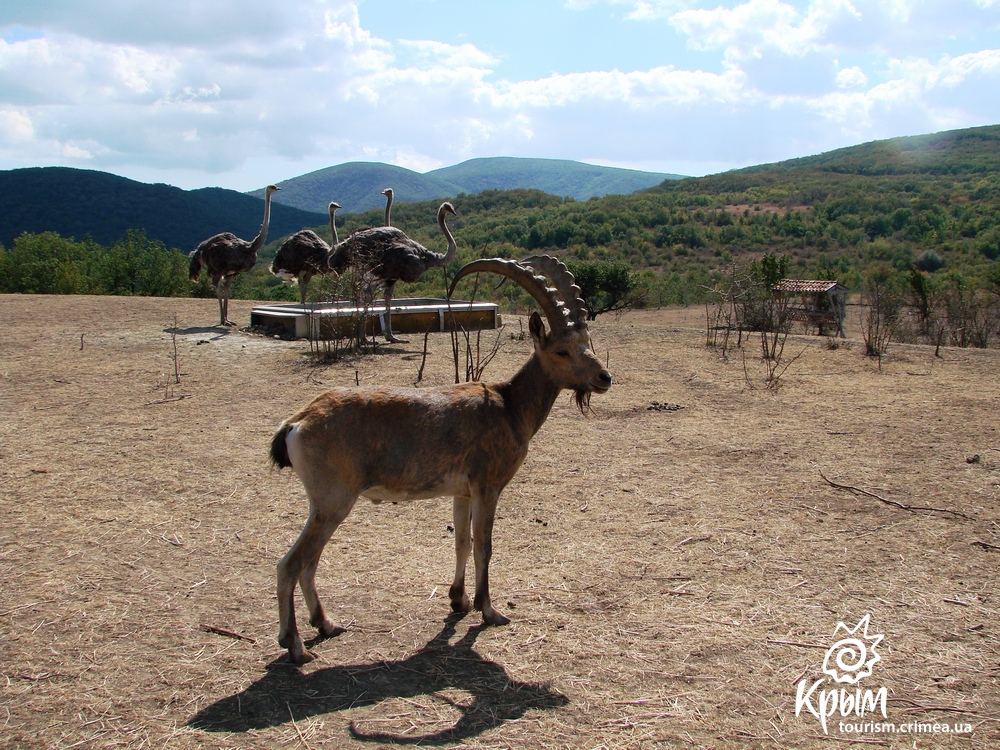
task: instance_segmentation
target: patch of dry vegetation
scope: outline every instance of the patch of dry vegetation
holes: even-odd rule
[[[0,529],[0,744],[11,747],[365,747],[419,744],[477,747],[839,747],[852,738],[795,713],[795,683],[818,677],[836,622],[856,623],[866,613],[884,639],[871,684],[888,688],[890,721],[969,722],[973,737],[922,736],[917,746],[993,746],[1000,742],[997,564],[1000,547],[999,352],[895,345],[878,370],[857,341],[831,350],[812,338],[776,393],[746,388],[742,366],[703,347],[703,309],[645,312],[592,324],[597,352],[616,376],[616,385],[582,418],[567,397],[560,400],[500,503],[491,571],[495,603],[514,620],[509,627],[481,629],[478,615],[449,620],[447,591],[454,563],[449,500],[358,506],[327,547],[317,578],[329,615],[349,631],[313,647],[319,659],[301,670],[289,666],[278,643],[273,568],[300,531],[307,505],[294,475],[269,470],[265,451],[276,424],[322,389],[339,383],[412,384],[424,364],[422,384],[449,383],[454,373],[448,336],[431,336],[425,363],[422,340],[356,360],[316,366],[306,345],[209,328],[216,309],[212,300],[2,296],[0,374],[3,525]],[[506,335],[486,377],[504,377],[525,361],[531,343]],[[866,734],[865,742],[912,748],[914,736]],[[233,301],[234,320],[248,319],[249,303]]]

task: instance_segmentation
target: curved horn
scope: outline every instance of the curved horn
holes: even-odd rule
[[[498,258],[474,260],[462,267],[455,276],[448,290],[448,298],[450,298],[459,280],[469,274],[479,272],[495,273],[515,281],[533,297],[545,314],[552,330],[564,330],[574,323],[569,317],[569,311],[557,295],[557,290],[546,286],[544,277],[535,275],[532,267],[523,265],[517,261]]]
[[[581,295],[581,288],[575,284],[575,279],[565,264],[556,257],[545,255],[524,258],[521,263],[530,266],[546,275],[552,282],[558,291],[563,302],[569,311],[570,320],[575,324],[586,320],[587,316],[586,304]]]

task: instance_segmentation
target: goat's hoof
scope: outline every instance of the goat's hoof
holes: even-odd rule
[[[483,610],[483,623],[490,626],[500,626],[507,625],[511,622],[509,618],[492,609],[488,610]]]
[[[346,632],[347,632],[347,629],[333,624],[330,620],[326,619],[321,624],[317,626],[317,630],[321,639],[325,639],[334,637]]]
[[[301,641],[292,645],[288,650],[288,659],[294,664],[307,664],[317,657],[312,651],[307,651]]]
[[[297,665],[303,665],[312,661],[316,658],[315,654],[301,647],[298,651],[289,650],[289,657],[291,662]]]
[[[467,595],[463,595],[460,599],[453,599],[451,602],[452,611],[456,613],[468,613],[472,608],[472,603],[470,599]]]

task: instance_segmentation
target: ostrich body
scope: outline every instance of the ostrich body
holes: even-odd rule
[[[270,184],[265,190],[264,215],[259,234],[251,241],[246,241],[229,232],[219,233],[201,242],[190,255],[189,279],[196,282],[204,265],[216,289],[220,312],[220,326],[236,326],[228,317],[228,305],[230,286],[235,275],[252,269],[256,262],[258,252],[265,242],[269,223],[271,195],[280,188]]]
[[[447,214],[457,214],[451,203],[445,201],[439,208],[437,215],[438,224],[447,241],[447,251],[443,254],[434,252],[411,239],[403,231],[393,227],[378,227],[355,232],[336,246],[330,257],[330,269],[339,272],[350,263],[356,263],[385,284],[385,332],[387,341],[394,343],[407,343],[393,336],[391,328],[391,301],[395,284],[399,281],[410,283],[418,281],[429,268],[446,265],[456,256],[457,244],[446,223]]]
[[[297,232],[283,241],[270,267],[272,273],[287,280],[296,279],[299,287],[301,304],[305,304],[308,284],[314,275],[325,273],[329,270],[328,259],[332,248],[313,231],[308,229]],[[337,244],[337,233],[335,223],[335,212],[340,206],[335,202],[330,202],[329,207],[330,222],[334,248]]]

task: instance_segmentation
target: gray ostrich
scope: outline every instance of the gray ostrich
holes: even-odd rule
[[[391,301],[396,281],[415,282],[430,268],[446,265],[456,256],[457,244],[446,223],[446,215],[457,213],[451,203],[443,202],[437,212],[437,223],[447,240],[447,251],[443,254],[433,252],[411,239],[396,227],[376,227],[355,232],[336,246],[330,257],[329,265],[331,270],[340,274],[350,263],[356,264],[384,283],[386,312],[385,317],[385,336],[390,343],[408,343],[403,339],[398,339],[391,332]]]
[[[308,284],[314,275],[326,273],[330,270],[328,263],[330,253],[338,244],[335,213],[340,207],[336,202],[329,202],[330,223],[333,241],[333,247],[329,245],[312,230],[302,230],[285,239],[281,244],[270,267],[272,273],[287,280],[296,279],[299,287],[301,304],[305,304]]]
[[[193,281],[198,281],[203,264],[216,288],[220,311],[220,326],[236,326],[228,317],[228,303],[230,286],[234,277],[238,274],[252,269],[256,262],[258,252],[265,242],[269,221],[271,197],[272,193],[280,189],[274,185],[269,185],[265,191],[264,214],[263,221],[258,235],[250,242],[242,239],[229,232],[219,233],[201,242],[190,255],[189,278]]]

